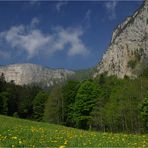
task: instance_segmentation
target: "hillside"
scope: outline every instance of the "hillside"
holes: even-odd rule
[[[101,133],[86,131],[76,129],[72,128],[69,128],[62,126],[38,122],[28,121],[29,120],[18,119],[10,117],[0,115],[0,146],[3,147],[27,147],[37,147],[58,147],[62,148],[67,147],[121,147],[119,146],[126,147],[142,147],[148,147],[148,135],[141,135],[123,134]]]
[[[47,86],[52,86],[54,83],[58,83],[68,79],[68,77],[73,75],[75,72],[73,71],[61,69],[51,69],[43,67],[39,65],[33,64],[14,64],[12,65],[0,66],[0,76],[3,73],[7,82],[11,82],[12,80],[15,84],[20,85],[25,85],[33,83],[39,83],[43,84]]]
[[[124,78],[124,76],[135,77],[136,77],[142,72],[143,68],[148,66],[148,16],[148,0],[145,0],[142,6],[131,16],[127,18],[126,19],[122,24],[118,25],[114,32],[113,33],[110,45],[109,46],[101,61],[97,66],[97,70],[93,77],[95,77],[100,74],[103,73],[107,72],[108,75],[115,75],[120,78]]]
[[[75,70],[75,74],[71,75],[69,78],[72,80],[77,80],[81,81],[82,80],[91,79],[92,78],[95,71],[95,67],[90,67],[92,68],[85,69]]]

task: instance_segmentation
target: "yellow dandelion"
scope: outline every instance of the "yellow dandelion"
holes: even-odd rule
[[[68,141],[67,140],[63,143],[66,145]]]
[[[16,140],[18,138],[15,136],[11,138],[14,139]]]
[[[58,148],[64,148],[66,147],[62,145]]]
[[[19,144],[22,144],[22,142],[23,141],[19,140]]]

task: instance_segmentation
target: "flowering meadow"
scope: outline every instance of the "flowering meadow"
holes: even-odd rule
[[[50,124],[38,122],[36,122],[20,119],[4,116],[0,116],[0,147],[13,147],[11,148],[18,147],[57,147],[61,148],[68,147],[122,147],[148,147],[148,135],[123,134],[107,133],[95,132],[80,130],[57,125]]]

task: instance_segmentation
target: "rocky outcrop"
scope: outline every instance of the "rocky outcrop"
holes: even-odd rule
[[[14,65],[0,66],[0,75],[4,74],[5,78],[6,81],[9,82],[13,81],[15,84],[20,85],[25,85],[35,83],[42,83],[47,86],[51,86],[55,83],[61,82],[67,80],[68,78],[69,77],[75,73],[75,72],[67,70],[61,69],[53,69],[45,68],[41,66],[33,64],[12,64]]]
[[[148,52],[148,0],[145,0],[143,4],[133,15],[133,16],[127,18],[122,24],[118,25],[114,32],[113,33],[112,37],[111,42],[106,52],[103,56],[102,60],[97,66],[97,70],[94,75],[95,78],[99,74],[107,72],[108,75],[115,75],[120,78],[123,78],[125,75],[131,77],[136,77],[141,70],[143,66],[147,66]]]

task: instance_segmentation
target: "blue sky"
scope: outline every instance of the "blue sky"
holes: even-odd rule
[[[116,0],[108,1],[35,1],[0,1],[0,65],[18,63],[32,63],[50,67],[55,68],[78,69],[83,69],[88,68],[94,66],[98,63],[109,44],[111,39],[112,33],[116,26],[121,23],[126,17],[131,15],[139,8],[142,3],[141,1],[114,1]]]

